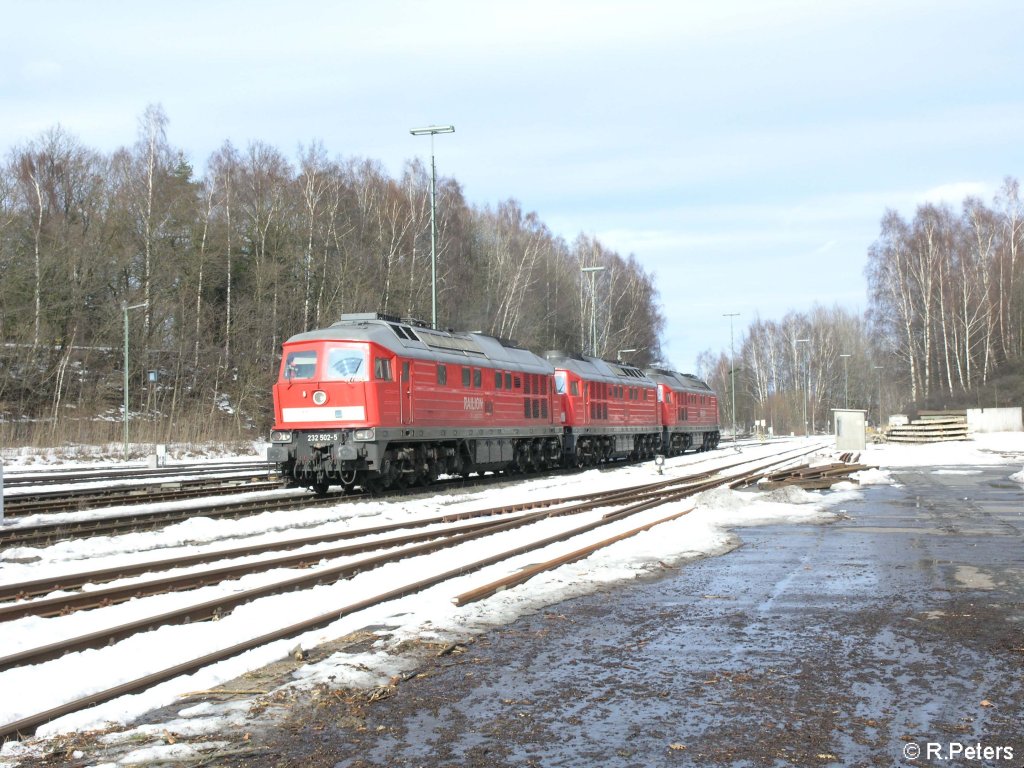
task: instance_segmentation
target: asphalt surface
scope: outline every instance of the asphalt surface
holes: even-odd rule
[[[974,474],[943,474],[927,468],[896,475],[903,487],[870,487],[832,523],[748,528],[739,532],[743,545],[729,554],[682,565],[662,576],[568,602],[477,639],[462,652],[437,659],[421,676],[398,685],[391,697],[368,705],[363,699],[295,711],[273,746],[278,765],[383,766],[755,766],[1024,765],[1024,490],[999,466]]]

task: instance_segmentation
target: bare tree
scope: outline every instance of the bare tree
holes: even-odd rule
[[[303,283],[303,311],[302,328],[307,331],[311,326],[311,318],[314,271],[313,267],[314,237],[317,232],[322,206],[327,202],[330,183],[330,171],[323,146],[315,141],[302,155],[300,162],[298,183],[300,184],[305,216],[305,237]]]

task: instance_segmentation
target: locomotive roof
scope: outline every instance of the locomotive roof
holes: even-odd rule
[[[289,338],[288,342],[332,340],[345,341],[372,342],[402,356],[464,365],[471,364],[535,373],[548,374],[553,372],[552,366],[544,359],[527,350],[517,347],[511,342],[503,341],[481,333],[437,330],[426,327],[423,323],[375,313],[343,314],[340,319],[329,327],[297,334]]]
[[[645,373],[655,381],[668,385],[675,390],[697,392],[704,394],[714,394],[713,390],[703,381],[693,374],[682,373],[660,368],[648,368]]]
[[[556,369],[565,369],[589,380],[596,380],[642,387],[654,387],[656,383],[637,367],[627,364],[608,361],[595,357],[583,355],[571,355],[561,351],[548,351],[545,356],[550,363],[554,365]]]

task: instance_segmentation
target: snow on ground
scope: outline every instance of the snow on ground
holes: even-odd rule
[[[688,500],[650,510],[576,538],[472,572],[410,596],[347,615],[322,629],[270,644],[159,685],[56,720],[38,730],[41,737],[129,722],[146,712],[172,703],[185,692],[209,689],[248,671],[286,657],[297,644],[306,649],[364,628],[374,627],[380,638],[371,651],[357,655],[340,653],[298,669],[290,686],[304,689],[328,680],[332,686],[374,687],[416,666],[416,659],[396,651],[408,639],[455,642],[558,602],[692,558],[723,553],[737,545],[734,529],[752,525],[832,520],[832,508],[863,495],[862,486],[894,483],[893,474],[907,468],[934,467],[937,472],[974,472],[979,466],[1007,465],[1007,476],[1024,482],[1024,433],[977,435],[973,441],[924,445],[871,445],[859,460],[873,467],[825,492],[810,492],[791,487],[769,491],[716,489]],[[0,724],[8,722],[260,635],[285,624],[328,613],[435,572],[445,571],[598,518],[603,509],[583,514],[551,518],[492,537],[366,571],[347,581],[260,599],[240,607],[219,621],[161,627],[102,649],[71,654],[47,663],[0,672]],[[455,495],[442,494],[268,513],[237,521],[196,518],[160,531],[59,543],[45,548],[11,548],[0,552],[0,580],[13,582],[208,549],[217,550],[250,542],[296,538],[541,498],[554,498],[663,480],[651,463],[526,481]],[[282,569],[188,592],[159,596],[56,618],[32,617],[5,623],[0,638],[0,656],[170,610],[294,575]],[[158,743],[163,731],[209,737],[215,747],[217,733],[244,726],[247,703],[182,708],[173,722],[130,729],[106,738],[137,745],[153,738],[154,742],[117,758],[121,765],[194,758],[196,746]],[[486,599],[458,608],[451,602],[454,596],[537,563],[692,507],[687,514]],[[663,469],[667,477],[764,456],[776,446],[723,446],[719,451],[669,459]],[[40,741],[6,744],[0,754],[0,768],[37,749]],[[331,567],[366,556],[324,560],[318,567]],[[835,453],[825,449],[821,461]]]

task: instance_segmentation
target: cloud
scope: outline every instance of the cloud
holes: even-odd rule
[[[947,183],[928,189],[920,195],[920,202],[939,204],[947,203],[958,207],[967,197],[975,197],[987,200],[991,198],[995,190],[988,183],[977,181],[961,181]]]

